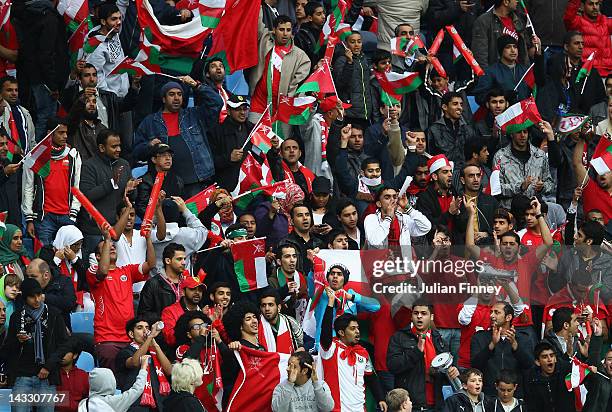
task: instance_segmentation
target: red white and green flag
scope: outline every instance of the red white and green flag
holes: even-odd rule
[[[11,0],[3,0],[5,1],[0,1],[0,29],[2,29],[6,23],[10,22],[10,16]]]
[[[534,63],[532,63],[530,67],[528,69],[524,74],[514,88],[515,92],[523,81],[527,87],[531,90],[533,96],[535,97],[537,94],[537,88],[535,80],[534,69]]]
[[[341,41],[345,41],[351,34],[352,30],[351,26],[345,23],[340,23],[336,29],[335,33]]]
[[[600,176],[612,170],[612,141],[610,140],[605,136],[601,136],[598,144],[594,152],[592,157],[591,164],[595,170]]]
[[[153,75],[160,72],[160,67],[151,65],[146,62],[140,62],[126,56],[121,62],[112,69],[108,76],[115,75],[127,73],[131,75],[136,75],[140,76]]]
[[[141,62],[147,62],[153,65],[160,65],[161,60],[160,56],[161,52],[161,46],[151,43],[144,30],[145,29],[141,29],[139,49],[139,53],[137,55],[134,60]]]
[[[216,184],[213,184],[203,190],[185,201],[185,204],[188,210],[190,210],[193,214],[197,216],[201,212],[209,205],[212,193],[216,190]]]
[[[226,0],[199,0],[199,11],[201,22],[203,27],[211,28],[212,29],[217,27],[224,12],[225,8]]]
[[[242,162],[239,174],[237,186],[232,192],[232,196],[235,200],[237,207],[244,209],[255,198],[258,193],[252,191],[263,186],[269,185],[273,183],[272,174],[266,157],[261,165],[250,151]]]
[[[297,90],[297,93],[305,93],[309,92],[324,93],[336,93],[336,91],[332,77],[331,70],[328,64],[324,62],[318,69],[313,72]]]
[[[565,380],[566,387],[568,391],[570,391],[580,386],[586,377],[590,372],[587,365],[583,363],[574,357],[572,360],[572,368],[571,372],[566,375]]]
[[[501,162],[500,159],[493,169],[490,177],[488,186],[483,190],[484,193],[489,195],[494,196],[501,194],[501,181],[500,176]]]
[[[74,68],[78,59],[79,59],[81,53],[88,33],[93,28],[93,24],[90,17],[88,17],[80,23],[76,29],[68,39],[68,47],[70,55],[70,64],[71,68]]]
[[[234,352],[240,368],[231,394],[228,403],[226,412],[261,411],[270,411],[271,407],[272,397],[274,389],[287,375],[286,371],[290,355],[281,353],[255,350],[244,346],[240,350]]]
[[[576,77],[575,83],[579,83],[583,78],[587,79],[590,74],[593,67],[594,62],[594,58],[595,52],[592,52],[587,59],[583,64]]]
[[[327,17],[320,34],[318,42],[314,46],[314,52],[318,53],[320,49],[324,47],[329,37],[335,34],[341,39],[343,40],[350,35],[351,28],[348,24],[342,25],[342,21],[348,4],[343,0],[331,0],[331,12]],[[342,29],[341,37],[337,32]]]
[[[232,255],[234,260],[234,270],[236,274],[238,282],[241,292],[247,292],[263,288],[268,286],[265,255],[266,253],[265,242],[265,238],[256,238],[235,243],[230,246]]]
[[[271,139],[277,135],[273,131],[272,127],[266,125],[260,122],[258,126],[254,129],[250,137],[250,140],[253,146],[257,147],[261,152],[266,153],[269,151],[272,146]]]
[[[501,129],[502,133],[514,133],[528,128],[542,121],[542,117],[540,115],[533,97],[530,97],[515,104],[496,117],[495,120]]]
[[[383,90],[388,93],[394,95],[400,95],[409,93],[417,89],[422,83],[421,79],[418,72],[406,72],[402,73],[386,72],[381,79],[380,83]]]
[[[219,57],[224,63],[227,72],[232,73],[238,70],[245,69],[256,65],[258,61],[258,28],[259,14],[261,6],[261,2],[250,0],[233,0],[231,3],[213,34],[213,41],[209,56]]]
[[[568,115],[570,116],[565,116],[560,119],[558,127],[558,132],[562,135],[566,135],[571,134],[581,129],[586,124],[590,121],[590,116],[586,115],[583,116],[579,115]]]
[[[55,129],[43,139],[29,152],[25,156],[23,160],[24,167],[39,175],[44,178],[48,176],[50,172],[50,165],[52,146],[52,136],[55,130]]]
[[[339,39],[336,35],[332,35],[328,37],[324,56],[324,60],[329,64],[331,64],[333,58],[334,50],[335,52],[335,47],[339,41]]]
[[[390,39],[390,50],[391,54],[397,55],[401,57],[405,57],[407,56],[407,52],[406,51],[408,43],[408,39],[404,37],[395,37]]]
[[[305,124],[310,116],[310,110],[313,106],[315,101],[315,97],[309,96],[290,97],[288,96],[282,95],[279,100],[277,111],[272,121],[280,121],[287,124],[294,125],[300,125]]]
[[[82,21],[83,22],[89,15],[88,0],[60,0],[57,4],[57,10],[60,15],[62,15],[69,31],[74,32]]]
[[[199,58],[205,38],[210,34],[211,29],[203,27],[199,19],[193,19],[188,22],[172,26],[160,24],[156,16],[154,15],[153,8],[148,0],[136,0],[136,6],[139,26],[144,28],[146,36],[151,43],[159,46],[160,50],[160,61],[159,65],[164,69],[177,73],[186,74],[190,73],[194,61]]]
[[[99,34],[93,34],[86,38],[83,45],[83,49],[84,53],[88,55],[93,53],[99,45],[103,43],[105,40],[107,36]]]
[[[401,100],[401,96],[399,95],[391,94],[386,92],[385,90],[381,89],[381,101],[384,105],[389,106],[393,106],[399,104]]]
[[[452,49],[453,55],[453,63],[456,64],[463,56],[455,44],[453,44],[453,51]]]

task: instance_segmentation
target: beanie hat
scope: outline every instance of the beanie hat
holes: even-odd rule
[[[183,90],[181,85],[177,82],[171,81],[169,81],[162,86],[161,91],[161,97],[163,98],[169,90],[174,89],[178,89]]]
[[[503,51],[507,45],[513,44],[518,46],[518,41],[513,37],[509,35],[503,35],[497,39],[497,48],[499,56],[501,56],[503,52]]]

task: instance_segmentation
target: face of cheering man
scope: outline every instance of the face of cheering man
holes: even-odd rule
[[[449,166],[444,166],[435,172],[431,174],[431,177],[437,185],[440,190],[446,190],[450,189],[452,181],[452,168]]]
[[[255,313],[246,313],[243,320],[241,327],[241,331],[243,335],[247,335],[256,336],[258,332],[258,327],[259,321]]]
[[[223,83],[225,76],[225,67],[221,61],[214,61],[209,64],[208,69],[207,75],[211,80],[214,84],[218,85]]]
[[[225,309],[229,306],[231,299],[231,289],[228,287],[220,286],[209,296],[212,302],[216,305],[221,305],[221,307]]]
[[[430,329],[432,318],[431,309],[427,306],[417,306],[419,305],[413,307],[412,312],[412,322],[416,330],[420,332],[425,332]]]
[[[298,233],[304,233],[310,230],[312,223],[312,219],[311,214],[308,208],[304,206],[294,207],[291,214],[292,222],[294,227]]]
[[[463,110],[463,99],[460,97],[453,97],[448,103],[442,105],[442,109],[444,116],[454,121],[458,121],[461,118]]]
[[[351,321],[345,329],[338,332],[339,337],[346,345],[350,346],[357,345],[360,339],[360,334],[359,325],[357,321]]]
[[[273,29],[273,34],[276,44],[280,46],[286,46],[292,38],[292,22],[287,22],[285,23],[279,23],[278,26]]]
[[[183,103],[183,93],[182,89],[174,88],[168,90],[163,98],[164,110],[166,112],[174,113],[178,112],[181,108]]]
[[[277,259],[277,263],[279,263],[282,270],[285,274],[292,274],[296,271],[297,257],[297,253],[295,248],[290,246],[282,247],[281,254],[281,258]]]
[[[425,165],[423,166],[418,166],[416,169],[414,179],[414,185],[422,189],[426,188],[428,183],[429,170],[427,166]]]
[[[330,287],[335,291],[342,289],[344,287],[345,281],[344,274],[340,268],[332,268],[327,276],[327,279]]]
[[[281,145],[281,155],[288,165],[292,166],[296,164],[301,156],[301,150],[297,141],[291,138],[283,141]]]

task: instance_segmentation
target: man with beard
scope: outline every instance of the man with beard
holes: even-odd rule
[[[180,284],[183,294],[179,301],[171,305],[164,308],[161,313],[161,319],[164,324],[163,335],[167,344],[171,346],[176,345],[174,333],[176,323],[180,316],[189,311],[201,311],[200,304],[206,289],[203,283],[198,277],[186,276]]]
[[[294,317],[288,316],[280,313],[281,305],[280,297],[275,290],[271,289],[263,292],[259,298],[259,305],[261,313],[260,320],[260,326],[258,333],[259,342],[267,351],[290,354],[304,349],[303,336],[303,332],[302,327]]]
[[[407,192],[408,202],[410,206],[415,207],[418,199],[419,195],[427,189],[429,182],[429,175],[428,158],[422,155],[418,155],[416,168],[413,180],[408,187]]]
[[[502,206],[509,209],[513,197],[519,194],[523,194],[530,198],[537,195],[542,197],[554,195],[555,185],[551,175],[547,155],[542,151],[529,143],[529,129],[525,129],[511,133],[511,144],[498,151],[493,158],[493,165],[502,165],[500,172],[501,194],[499,198]],[[550,124],[543,120],[537,125],[547,137],[554,137],[554,133]],[[612,209],[612,206],[608,205]]]
[[[96,106],[100,122],[104,127],[108,127],[108,116],[107,109],[99,95],[97,87],[98,85],[98,77],[96,68],[92,64],[82,61],[78,61],[74,70],[77,74],[72,73],[64,89],[60,95],[60,101],[65,110],[72,111],[74,105],[78,103],[82,95],[87,99],[91,97],[96,97]],[[133,104],[135,99],[129,99],[128,103]],[[74,75],[76,79],[71,79]]]
[[[225,105],[226,105],[229,98],[229,95],[224,86],[226,74],[224,64],[222,59],[218,57],[213,57],[206,62],[204,69],[204,81],[210,85],[213,89],[217,90]],[[219,117],[219,121],[221,124],[227,115],[226,107],[224,106],[221,110]]]
[[[8,135],[17,146],[15,154],[25,154],[36,145],[35,138],[35,129],[31,115],[26,108],[18,104],[19,98],[19,85],[17,79],[10,76],[0,78],[0,123],[7,131]]]
[[[580,134],[581,140],[575,145],[573,155],[573,166],[576,177],[576,181],[582,183],[588,178],[586,185],[583,185],[583,209],[585,213],[591,210],[596,209],[602,212],[604,216],[604,225],[607,225],[610,218],[612,218],[612,203],[611,199],[612,193],[612,171],[598,173],[590,172],[585,167],[583,163],[584,147],[587,140],[584,135]],[[607,139],[603,135],[600,139]]]
[[[21,165],[18,161],[18,157],[14,154],[9,154],[9,144],[10,138],[5,128],[0,125],[0,168],[2,169],[0,172],[0,210],[9,212],[4,223],[10,223],[20,225],[21,219],[21,214],[19,201],[19,197],[10,194],[20,193],[20,181],[18,171]]]
[[[163,171],[165,174],[163,183],[161,189],[167,198],[176,197],[182,197],[184,184],[180,176],[172,171],[174,153],[168,144],[158,143],[150,148],[150,154],[147,172],[141,178],[141,183],[138,185],[135,204],[136,214],[142,219],[148,204],[154,182],[158,173]]]
[[[447,226],[452,231],[454,228],[454,221],[460,215],[461,198],[453,196],[451,190],[452,171],[453,166],[445,155],[441,154],[433,157],[427,162],[431,179],[428,188],[420,194],[416,203],[415,208],[426,216],[433,226],[440,224]]]
[[[475,133],[471,126],[467,124],[462,115],[464,102],[460,94],[456,92],[448,92],[442,97],[441,104],[443,116],[430,126],[427,132],[429,153],[433,155],[444,154],[459,167],[465,162],[465,158],[463,150],[466,142],[475,137]]]
[[[68,144],[76,149],[79,153],[84,161],[94,156],[97,152],[96,138],[98,133],[107,127],[100,120],[97,105],[98,98],[95,94],[88,96],[84,93],[79,96],[69,115],[68,140]]]
[[[50,245],[60,227],[66,225],[74,225],[81,205],[77,198],[72,193],[72,187],[79,188],[81,173],[81,159],[79,153],[67,144],[67,123],[64,119],[50,118],[47,127],[47,133],[52,133],[52,145],[48,176],[42,176],[38,173],[34,173],[30,168],[25,168],[23,176],[23,193],[22,210],[25,216],[27,232],[32,239],[36,237],[45,245]]]
[[[489,185],[489,181],[491,173],[491,169],[487,165],[489,162],[489,152],[488,143],[484,138],[478,137],[466,142],[464,152],[466,161],[465,165],[471,165],[479,168],[481,178],[479,182],[481,186],[477,189],[483,188],[483,190],[490,191]],[[463,184],[461,181],[463,170],[461,167],[453,170],[452,188],[457,194],[462,195],[464,192]]]
[[[281,243],[277,248],[275,265],[273,271],[268,278],[268,283],[271,287],[279,290],[279,296],[283,299],[282,306],[282,312],[287,314],[298,320],[301,324],[304,316],[309,298],[308,293],[308,286],[306,278],[303,273],[296,270],[298,249],[293,243]]]
[[[506,302],[499,302],[492,305],[490,315],[491,329],[476,332],[471,342],[471,366],[483,371],[484,383],[483,392],[490,396],[495,396],[496,390],[494,383],[497,376],[502,369],[510,369],[520,375],[522,370],[526,370],[532,366],[533,360],[527,336],[516,331],[512,324],[514,316],[514,310],[511,304]],[[524,392],[523,385],[519,384],[518,397],[522,398]]]
[[[495,117],[501,114],[508,108],[509,104],[505,94],[501,89],[494,88],[489,90],[484,99],[484,104],[487,110],[486,117],[476,122],[474,127],[477,136],[486,139],[489,153],[495,153],[500,147],[505,145],[508,140],[506,136],[502,134],[500,128],[495,125]]]
[[[147,280],[140,295],[140,302],[138,308],[138,315],[143,316],[147,315],[152,319],[159,319],[163,309],[180,301],[181,295],[181,284],[184,278],[186,260],[185,247],[180,244],[174,243],[169,243],[163,250],[162,258],[163,260],[163,271],[156,276]]]

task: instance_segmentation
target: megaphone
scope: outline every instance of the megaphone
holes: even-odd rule
[[[451,379],[448,375],[448,369],[452,366],[453,360],[453,355],[449,352],[445,352],[438,355],[433,359],[431,363],[431,367],[437,370],[438,372],[445,373],[449,380],[452,386],[454,391],[456,392],[462,389],[462,383],[458,377]]]

